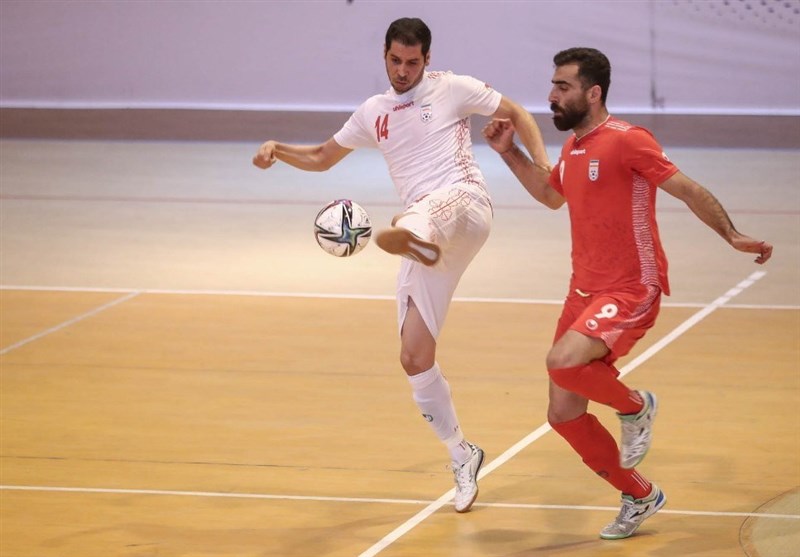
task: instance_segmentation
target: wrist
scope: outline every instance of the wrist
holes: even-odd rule
[[[512,143],[510,147],[504,151],[500,152],[500,156],[510,155],[514,153],[518,148],[516,144]]]

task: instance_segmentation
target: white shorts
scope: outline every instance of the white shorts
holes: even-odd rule
[[[462,275],[489,236],[492,220],[491,202],[487,192],[480,187],[463,184],[458,184],[433,191],[408,207],[395,225],[408,228],[422,238],[436,243],[441,249],[440,260],[431,268],[403,257],[397,281],[398,327],[401,332],[407,314],[409,298],[413,300],[433,337],[438,338],[444,323],[453,294]]]

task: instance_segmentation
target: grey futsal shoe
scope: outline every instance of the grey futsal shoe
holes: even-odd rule
[[[652,427],[657,411],[657,398],[653,393],[646,391],[637,391],[645,404],[638,414],[618,415],[622,428],[620,452],[620,464],[622,468],[631,469],[638,465],[645,457],[650,447],[652,440]]]
[[[651,491],[647,497],[640,499],[635,499],[629,495],[622,494],[622,507],[616,519],[601,530],[600,538],[610,540],[627,538],[634,534],[644,520],[653,515],[665,505],[667,496],[653,483]]]

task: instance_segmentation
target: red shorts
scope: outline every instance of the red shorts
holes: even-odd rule
[[[554,343],[568,330],[572,329],[584,335],[602,340],[611,351],[603,360],[610,365],[619,358],[627,354],[639,339],[653,326],[660,309],[661,291],[658,287],[644,285],[616,292],[605,292],[589,294],[573,288],[567,296],[554,338]]]

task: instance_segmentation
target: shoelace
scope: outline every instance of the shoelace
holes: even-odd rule
[[[626,499],[623,499],[622,507],[616,519],[616,523],[630,522],[633,517],[633,514],[636,509],[634,502]]]
[[[622,427],[626,435],[629,435],[638,439],[641,438],[641,433],[643,429],[639,424],[635,423],[623,422]]]
[[[459,488],[465,488],[470,486],[471,480],[471,475],[468,469],[469,460],[468,462],[458,467],[453,467],[457,484],[458,484]]]
[[[622,422],[623,436],[628,438],[629,440],[633,440],[633,443],[624,447],[627,449],[626,453],[635,452],[647,444],[645,437],[641,435],[643,427],[636,422]]]

